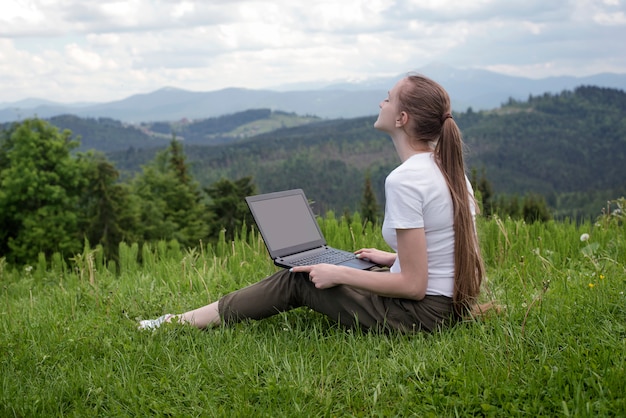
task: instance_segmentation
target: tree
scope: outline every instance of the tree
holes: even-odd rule
[[[471,171],[471,182],[476,191],[478,191],[482,201],[481,201],[485,216],[488,216],[494,213],[493,193],[493,189],[491,183],[487,180],[484,166],[481,171],[480,179],[478,176],[477,171],[474,167]]]
[[[209,214],[203,201],[199,186],[191,177],[186,175],[187,169],[184,157],[176,141],[172,141],[168,148],[159,152],[151,162],[142,168],[142,172],[134,178],[131,186],[133,193],[139,200],[140,223],[139,231],[144,241],[167,240],[175,239],[185,246],[197,246],[200,240],[205,239],[209,236]]]
[[[40,252],[50,255],[55,252],[59,252],[68,257],[82,250],[83,241],[79,230],[79,199],[86,183],[85,174],[86,166],[70,152],[80,144],[71,139],[71,131],[60,132],[57,128],[39,119],[27,119],[21,123],[13,125],[8,131],[4,132],[0,148],[0,254],[6,254],[9,261],[17,263],[33,262]]]
[[[528,194],[524,199],[522,209],[523,217],[525,221],[530,223],[535,222],[545,222],[551,219],[551,216],[546,204],[545,200],[542,196],[535,194]]]
[[[213,223],[215,227],[212,229],[217,233],[224,228],[225,234],[227,239],[233,239],[244,223],[249,226],[254,224],[248,207],[245,201],[245,197],[256,194],[256,187],[253,183],[251,177],[243,177],[233,182],[226,179],[221,179],[205,189],[205,191],[211,199],[208,205],[209,210],[214,216]]]
[[[120,242],[136,242],[138,238],[136,232],[139,219],[139,209],[136,201],[132,200],[129,185],[118,182],[119,173],[115,167],[101,154],[91,152],[80,156],[86,162],[87,168],[86,178],[87,182],[86,189],[80,201],[81,210],[83,214],[80,227],[91,246],[102,245],[105,257],[111,259],[117,259],[117,253]]]
[[[375,194],[372,186],[371,177],[368,171],[365,178],[365,183],[362,201],[361,202],[361,208],[360,212],[364,222],[368,222],[377,223],[379,216],[379,208]]]
[[[191,182],[191,178],[188,173],[188,168],[186,162],[186,158],[184,154],[183,148],[179,141],[173,135],[169,148],[169,167],[174,173],[178,179],[181,183],[187,185]]]
[[[519,196],[515,194],[509,198],[507,202],[503,205],[503,209],[505,213],[513,219],[519,219],[523,218],[522,213],[522,207]]]

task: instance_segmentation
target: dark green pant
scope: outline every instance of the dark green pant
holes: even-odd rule
[[[303,306],[325,315],[344,326],[350,328],[360,327],[365,330],[380,330],[384,331],[395,330],[403,332],[432,331],[442,326],[447,326],[454,322],[452,298],[442,296],[427,296],[420,301],[380,296],[373,293],[346,286],[338,286],[322,290],[318,289],[310,282],[306,273],[293,273],[286,270],[282,270],[259,282],[229,294],[219,300],[219,310],[223,323],[230,324],[249,319],[258,320],[286,311]]]

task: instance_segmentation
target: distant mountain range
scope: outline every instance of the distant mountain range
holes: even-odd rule
[[[15,121],[34,116],[45,118],[66,114],[95,118],[109,118],[129,123],[164,121],[175,121],[183,119],[201,119],[230,114],[250,109],[266,108],[304,115],[313,115],[325,118],[351,118],[378,114],[378,104],[386,95],[391,86],[405,74],[394,77],[372,79],[355,82],[344,82],[327,85],[317,84],[308,84],[304,87],[296,85],[268,90],[255,90],[239,88],[230,88],[207,92],[195,92],[170,87],[166,87],[150,93],[133,95],[122,100],[103,103],[84,103],[62,104],[42,99],[28,99],[12,103],[0,103],[0,123]],[[555,77],[536,79],[509,76],[484,70],[458,69],[442,65],[430,65],[417,71],[440,82],[450,93],[454,110],[465,111],[470,107],[474,110],[483,110],[496,108],[510,99],[525,100],[531,95],[535,96],[547,93],[557,93],[583,85],[614,88],[626,91],[626,74],[601,74],[585,77]]]

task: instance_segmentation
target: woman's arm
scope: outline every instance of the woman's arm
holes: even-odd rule
[[[375,248],[363,248],[356,251],[355,252],[357,258],[366,259],[381,266],[391,267],[394,263],[398,254],[390,252],[380,250]]]
[[[387,296],[419,300],[425,296],[428,277],[428,271],[425,232],[423,228],[397,230],[398,255],[402,271],[398,273],[392,273],[357,270],[347,267],[322,264],[310,266],[294,267],[292,271],[309,273],[310,280],[320,289],[328,288],[338,285],[346,285]]]

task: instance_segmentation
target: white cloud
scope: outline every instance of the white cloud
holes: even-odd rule
[[[527,21],[522,21],[524,22],[520,22],[521,27],[522,27],[527,30],[530,34],[535,35],[540,35],[544,29],[546,25],[544,24],[538,24],[533,22]]]
[[[626,17],[625,13],[620,11],[621,12],[605,13],[599,13],[594,16],[594,21],[602,25],[613,26],[621,26],[626,25]]]
[[[136,93],[151,91],[166,85],[204,91],[233,86],[259,88],[287,83],[398,74],[436,62],[462,67],[477,67],[523,76],[582,75],[608,71],[626,73],[626,9],[621,0],[475,0],[312,0],[305,3],[288,0],[126,0],[4,0],[0,22],[0,102],[35,96],[64,101],[101,101],[117,99]]]
[[[77,70],[80,71],[84,70],[91,72],[97,71],[101,68],[103,61],[99,55],[93,52],[84,49],[75,44],[66,45],[65,52],[67,57],[71,60],[69,65],[74,65],[78,67]]]
[[[44,16],[38,8],[35,1],[3,0],[2,11],[0,15],[0,21],[4,24],[9,24],[16,21],[27,25],[37,24],[44,20]]]
[[[108,33],[104,34],[87,34],[86,39],[93,47],[116,47],[120,45],[122,38],[120,35],[113,33]]]
[[[194,2],[184,1],[179,4],[174,5],[173,9],[171,13],[171,16],[176,19],[179,19],[194,12],[195,8]]]

